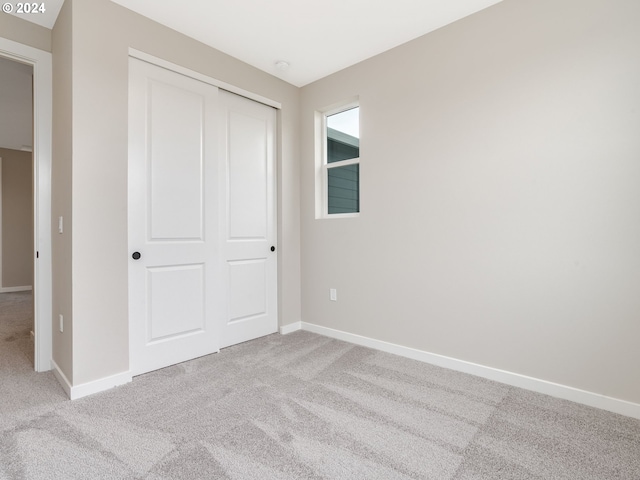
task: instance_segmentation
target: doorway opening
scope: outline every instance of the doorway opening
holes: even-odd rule
[[[7,348],[3,349],[3,357],[11,354],[12,358],[4,358],[4,363],[18,365],[26,359],[33,369],[35,365],[35,351],[33,343],[35,337],[33,293],[35,264],[34,235],[35,216],[33,206],[34,202],[33,149],[33,66],[0,57],[0,145],[0,313],[2,336]]]
[[[51,247],[51,150],[52,110],[52,54],[4,38],[0,38],[0,57],[2,72],[19,79],[21,74],[25,95],[31,101],[25,112],[22,105],[28,101],[13,97],[15,93],[0,95],[0,112],[7,117],[0,119],[0,131],[10,133],[4,144],[0,143],[0,147],[10,147],[0,151],[4,166],[4,176],[10,175],[11,184],[6,184],[1,196],[6,204],[1,209],[4,218],[0,223],[6,226],[7,214],[12,223],[4,235],[0,234],[3,239],[2,254],[0,293],[10,293],[15,297],[5,308],[24,308],[26,303],[31,306],[32,327],[29,331],[29,342],[33,331],[32,368],[39,372],[50,370],[52,366],[52,306]],[[23,183],[26,175],[31,188],[25,201],[25,187],[18,187],[15,183]],[[19,128],[19,120],[25,116],[29,126]],[[4,77],[0,83],[3,90],[8,84]],[[13,195],[17,192],[22,195],[22,201]],[[21,234],[20,239],[13,238],[17,232]]]

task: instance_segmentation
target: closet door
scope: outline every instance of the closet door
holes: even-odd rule
[[[136,59],[130,59],[129,152],[129,242],[130,366],[133,376],[218,351],[220,323],[226,309],[221,283],[225,279],[218,260],[219,207],[216,115],[217,87]]]
[[[130,370],[136,375],[216,352],[220,348],[277,332],[277,282],[275,160],[275,109],[221,90],[205,82],[135,59],[130,59],[129,153],[129,256]]]
[[[225,278],[227,309],[222,328],[220,348],[277,332],[277,255],[276,232],[275,135],[275,109],[234,94],[221,90],[219,94],[219,129],[218,143],[221,180],[219,189],[222,194],[220,215],[223,219],[220,242]]]

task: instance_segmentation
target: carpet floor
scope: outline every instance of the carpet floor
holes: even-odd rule
[[[218,353],[134,378],[133,383],[72,402],[67,400],[52,373],[34,373],[29,353],[30,294],[1,294],[0,299],[0,479],[22,480],[121,479],[227,479],[252,480],[317,479],[426,479],[443,480],[514,479],[640,480],[640,421],[305,332],[269,336],[222,350]]]

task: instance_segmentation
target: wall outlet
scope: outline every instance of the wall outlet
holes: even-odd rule
[[[60,333],[63,333],[64,325],[63,315],[61,314],[59,314],[59,329]]]
[[[337,290],[333,288],[331,288],[330,291],[330,300],[333,301],[337,301]]]

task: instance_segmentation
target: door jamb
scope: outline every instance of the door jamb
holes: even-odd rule
[[[34,199],[34,252],[37,252],[34,261],[34,278],[33,282],[34,302],[35,370],[39,372],[51,370],[52,366],[52,266],[51,243],[51,168],[52,146],[52,53],[38,49],[0,37],[0,56],[33,66],[33,133],[34,143],[33,147],[34,185],[33,191]]]

